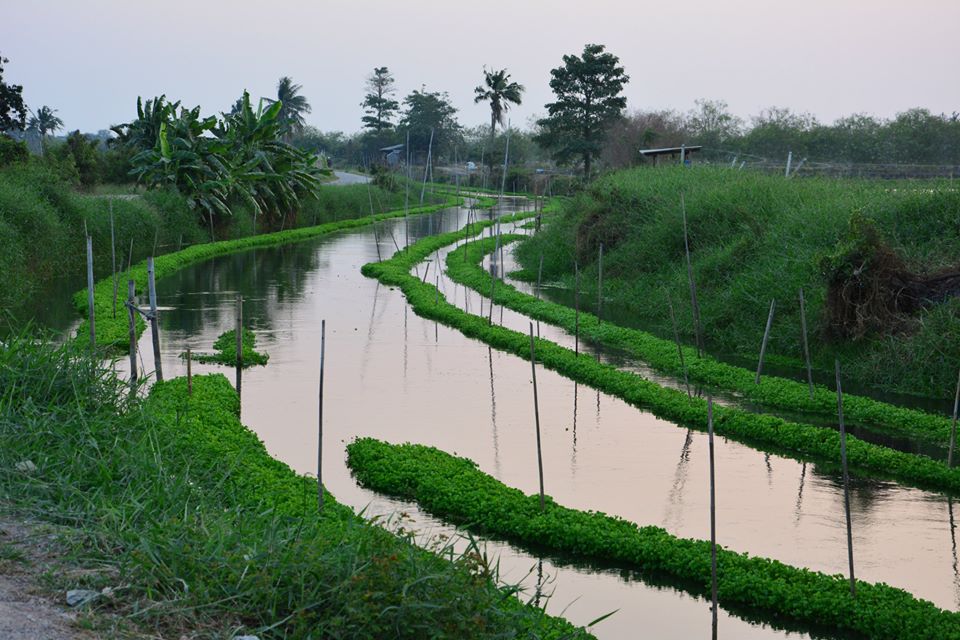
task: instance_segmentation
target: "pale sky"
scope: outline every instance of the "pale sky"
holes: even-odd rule
[[[413,89],[448,91],[464,126],[489,122],[488,107],[473,104],[473,88],[482,81],[482,66],[505,67],[527,88],[523,104],[508,114],[515,125],[524,126],[550,102],[549,69],[560,65],[562,54],[580,53],[586,43],[602,43],[618,57],[632,79],[626,90],[628,109],[691,109],[696,98],[725,99],[733,112],[745,118],[773,105],[811,112],[824,122],[859,111],[886,117],[916,105],[947,114],[960,109],[960,0],[662,0],[658,2],[597,0],[486,0],[482,2],[345,0],[330,1],[168,0],[150,3],[125,0],[29,0],[8,3],[0,13],[0,54],[10,59],[4,74],[6,81],[23,84],[27,105],[56,107],[67,128],[94,131],[134,117],[136,97],[163,94],[209,113],[227,110],[245,87],[254,96],[273,96],[278,77],[290,74],[314,107],[306,121],[323,130],[359,131],[365,77],[376,66],[388,66],[397,78],[398,99]]]

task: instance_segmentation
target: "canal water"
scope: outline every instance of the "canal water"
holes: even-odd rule
[[[378,259],[374,230],[368,227],[292,245],[233,254],[190,267],[159,282],[163,366],[167,377],[186,373],[179,355],[189,346],[195,351],[209,350],[218,335],[233,326],[235,295],[243,295],[245,324],[257,333],[260,349],[270,354],[270,364],[243,372],[242,420],[262,437],[270,453],[303,474],[315,472],[317,391],[321,320],[326,320],[325,420],[324,483],[338,499],[370,514],[406,513],[423,535],[453,531],[410,504],[389,499],[358,487],[345,464],[344,445],[358,435],[429,444],[476,461],[484,471],[531,494],[538,489],[529,361],[496,351],[455,331],[414,315],[401,292],[360,275],[361,265]],[[538,377],[546,491],[564,506],[607,512],[639,523],[660,525],[678,536],[709,538],[707,435],[684,429],[541,368]],[[833,472],[720,439],[716,446],[718,542],[729,548],[835,574],[847,571],[841,478]],[[647,581],[630,571],[574,564],[491,540],[487,552],[499,558],[502,580],[523,583],[529,598],[550,596],[547,610],[581,625],[617,609],[593,631],[601,638],[651,637],[684,638],[710,633],[709,603],[673,585]],[[882,481],[854,478],[851,502],[857,577],[900,587],[954,610],[960,597],[953,505],[943,496]],[[720,621],[720,638],[832,637],[782,629],[723,612]],[[409,219],[411,240],[464,225],[466,208]],[[397,218],[379,227],[380,251],[386,256],[405,241],[405,221]],[[465,307],[464,290],[443,279],[440,287]],[[140,352],[152,370],[150,331],[141,336]],[[195,364],[195,372],[218,371],[233,379],[233,369]],[[503,321],[520,329],[526,321],[507,312]],[[541,326],[546,337],[563,341],[561,332]],[[475,314],[482,300],[477,295],[469,305]]]

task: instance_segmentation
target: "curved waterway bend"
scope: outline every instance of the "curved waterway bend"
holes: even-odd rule
[[[372,227],[301,243],[234,254],[191,267],[159,282],[164,368],[168,376],[185,373],[179,354],[187,347],[208,351],[216,336],[233,325],[235,294],[245,296],[244,318],[270,356],[269,366],[246,370],[243,379],[243,421],[262,437],[271,453],[304,474],[315,472],[316,414],[320,319],[327,319],[324,470],[326,486],[342,501],[373,513],[407,511],[425,531],[450,533],[451,529],[408,504],[387,499],[356,486],[344,462],[343,445],[355,436],[367,435],[395,442],[422,442],[468,457],[507,484],[533,494],[537,487],[529,363],[413,315],[400,292],[361,276],[359,267],[378,258]],[[658,524],[681,536],[709,538],[706,438],[542,369],[538,372],[547,492],[563,505],[612,513],[643,524]],[[840,482],[832,473],[720,439],[717,444],[718,530],[720,542],[728,547],[832,573],[845,572],[846,555]],[[950,609],[956,604],[956,564],[947,502],[938,495],[880,482],[859,480],[853,484],[854,540],[858,577],[900,586]],[[555,564],[543,561],[551,598],[548,610],[582,624],[617,608],[619,612],[596,628],[598,638],[634,637],[640,629],[650,637],[684,638],[709,632],[710,614],[707,602],[670,587],[641,582],[627,572]],[[487,552],[498,557],[505,581],[523,581],[532,597],[538,577],[537,554],[492,541]],[[720,632],[726,638],[808,637],[722,614]],[[462,227],[468,213],[463,209],[410,219],[411,239]],[[387,256],[394,250],[388,227],[402,246],[405,223],[399,218],[379,226],[380,251]],[[151,365],[149,331],[142,336],[140,349]],[[222,371],[233,379],[232,369],[195,364],[195,371]]]

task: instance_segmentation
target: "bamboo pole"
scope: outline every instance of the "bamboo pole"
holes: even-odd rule
[[[948,454],[948,467],[952,467],[953,463],[953,457],[955,449],[958,415],[958,407],[960,407],[960,375],[958,375],[958,380],[953,410],[953,414],[951,432]]]
[[[676,344],[678,352],[679,359],[683,373],[685,386],[689,397],[692,397],[692,395],[688,379],[688,373],[680,339],[678,327],[673,305],[669,294],[667,294],[667,300]]]
[[[318,500],[318,509],[322,510],[323,506],[324,498],[322,479],[322,456],[323,434],[323,389],[325,357],[325,318],[321,323],[320,373],[319,377],[318,406],[318,443],[317,466]]]
[[[539,481],[540,501],[540,508],[543,512],[545,508],[544,489],[544,479],[542,457],[541,438],[538,403],[538,396],[535,365],[536,361],[535,354],[535,347],[533,329],[533,323],[529,322],[529,328],[531,355],[531,365],[533,385],[533,399],[535,419]]]
[[[96,344],[95,317],[94,298],[94,283],[93,258],[92,237],[88,235],[86,239],[87,265],[87,271],[88,313],[90,340],[90,344],[91,350],[95,350]]]
[[[406,134],[406,142],[405,146],[406,156],[406,180],[404,210],[405,238],[405,250],[409,247],[410,242],[409,227],[409,193],[411,177],[410,166],[410,159],[411,157],[409,143],[409,129]]]
[[[702,334],[699,309],[696,292],[695,281],[691,263],[687,223],[684,197],[683,193],[680,194],[682,215],[685,250],[686,262],[691,301],[691,311],[693,318],[694,331],[698,357],[702,357],[703,353]]]
[[[541,296],[542,272],[544,257],[542,251],[539,256],[538,269],[536,292],[536,299],[540,301]],[[540,323],[537,319],[537,337],[540,338]]]
[[[759,384],[765,353],[774,316],[775,308],[775,299],[772,299],[771,302],[762,342],[755,379],[755,384]]]
[[[601,242],[599,246],[598,269],[598,282],[597,305],[597,310],[598,326],[602,321],[602,294],[603,272],[603,245]]]
[[[155,276],[154,259],[152,255],[147,259],[148,273],[148,289],[150,309],[150,318],[156,377],[158,382],[162,382],[163,378],[160,345]]]
[[[712,622],[713,638],[717,638],[718,596],[717,570],[716,526],[715,473],[714,439],[713,416],[713,407],[712,396],[708,396],[707,404],[708,418],[708,440],[710,484],[710,524],[711,546],[711,574]]]
[[[132,259],[134,240],[135,239],[131,238],[129,250],[128,258],[127,271],[128,269],[128,272],[132,265]]]
[[[186,350],[187,380],[187,384],[188,396],[192,396],[192,352],[190,347],[188,346]]]
[[[131,279],[128,282],[128,309],[129,331],[129,338],[130,346],[129,350],[130,370],[130,379],[131,393],[136,390],[138,376],[137,363],[137,345],[135,303],[135,280]]]
[[[575,261],[575,292],[574,290],[575,298],[575,354],[579,355],[579,299],[580,277],[578,263]]]
[[[805,302],[802,287],[799,290],[799,296],[801,320],[802,338],[802,344],[804,353],[807,375],[810,399],[813,400],[815,391],[812,375],[812,369],[809,351],[805,313]]]
[[[243,302],[242,295],[238,293],[236,296],[235,315],[235,342],[236,354],[235,358],[236,378],[236,387],[238,396],[242,400],[242,379],[243,357]]]
[[[428,148],[428,155],[427,155],[422,188],[420,196],[420,204],[423,206],[429,168],[432,158],[432,144],[434,136],[434,130],[432,127],[431,130]]]
[[[850,590],[852,598],[856,596],[856,588],[852,539],[852,531],[849,490],[849,478],[846,445],[846,433],[843,415],[843,398],[839,360],[835,360],[835,366],[837,393],[838,413],[840,436],[841,459],[844,493],[844,503],[846,522]]]
[[[111,198],[109,201],[110,218],[111,240],[111,255],[113,280],[112,317],[116,320],[116,315],[118,291],[118,276],[116,264],[115,229],[113,210],[113,202]]]

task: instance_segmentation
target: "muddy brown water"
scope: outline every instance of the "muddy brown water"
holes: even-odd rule
[[[179,355],[188,345],[195,351],[209,350],[217,335],[232,327],[235,294],[245,297],[244,317],[270,358],[268,366],[249,369],[243,375],[242,420],[262,437],[270,453],[303,473],[315,473],[317,388],[321,318],[327,321],[324,467],[326,485],[338,499],[370,514],[407,513],[420,532],[450,534],[454,530],[405,502],[389,499],[357,486],[346,467],[343,445],[356,436],[425,443],[475,460],[482,470],[531,494],[538,491],[529,363],[414,315],[400,292],[361,275],[360,266],[378,258],[372,228],[365,228],[292,245],[233,254],[188,268],[158,283],[164,370],[168,377],[186,373]],[[544,369],[538,371],[546,491],[563,505],[615,514],[639,523],[658,525],[679,536],[709,538],[706,434],[687,430]],[[841,480],[835,473],[719,438],[716,445],[718,541],[726,547],[830,573],[847,571]],[[524,583],[529,597],[552,593],[547,610],[581,625],[615,609],[619,611],[594,629],[599,638],[687,638],[711,633],[709,603],[668,583],[643,580],[631,572],[611,568],[577,565],[497,541],[488,541],[487,553],[499,559],[503,580]],[[902,587],[945,608],[956,609],[960,596],[952,505],[941,495],[882,481],[854,477],[851,505],[858,578]],[[720,638],[812,637],[808,633],[779,629],[722,611]],[[465,208],[410,220],[411,238],[461,228],[467,217]],[[527,320],[506,310],[503,323],[526,331]],[[140,353],[152,369],[150,331],[140,339]],[[464,305],[463,290],[444,280],[440,286]],[[218,371],[233,379],[233,369],[195,364],[195,372]],[[405,225],[401,218],[387,223],[402,245]],[[394,243],[381,225],[381,251],[388,256]],[[542,325],[542,335],[562,342],[570,337]],[[475,295],[470,311],[479,312],[480,298]]]

